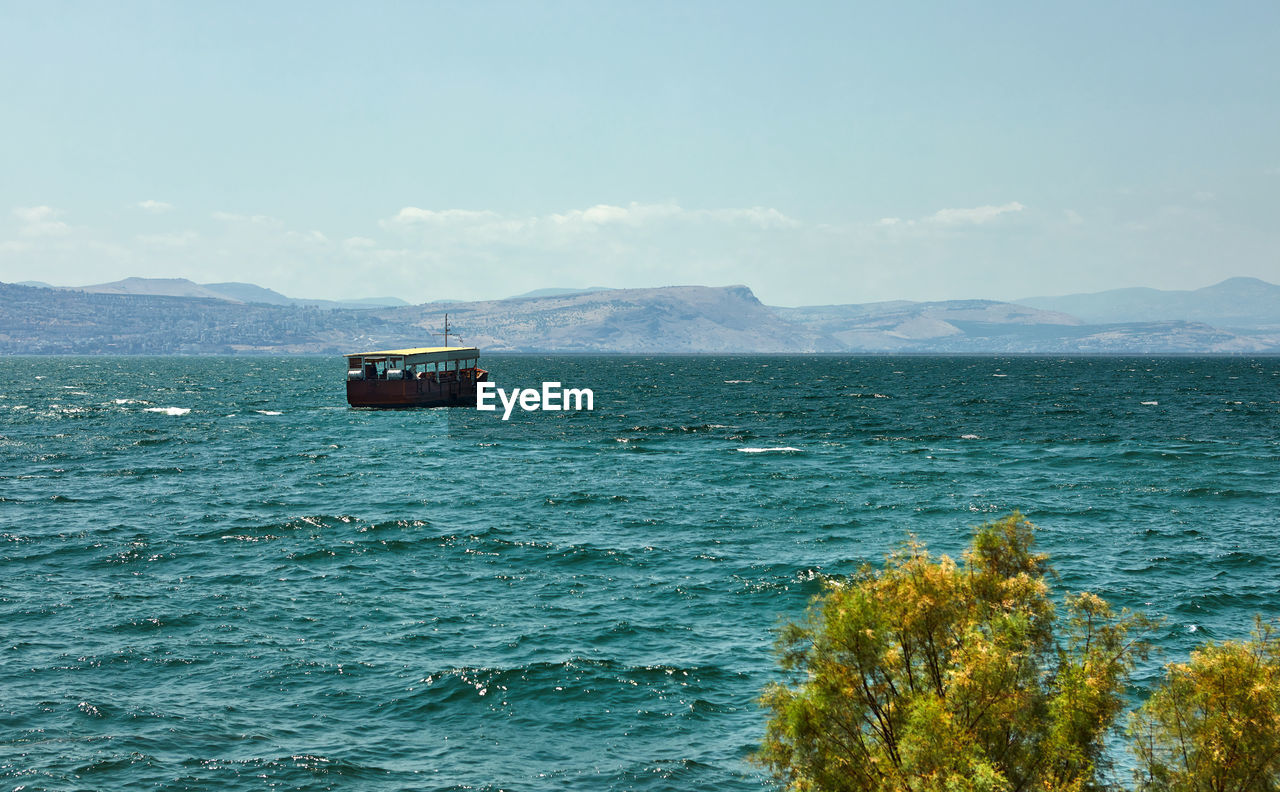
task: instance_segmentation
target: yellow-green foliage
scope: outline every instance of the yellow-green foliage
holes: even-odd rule
[[[1191,654],[1190,662],[1169,664],[1165,679],[1130,722],[1131,745],[1139,761],[1138,781],[1140,789],[1176,792],[1257,792],[1280,789],[1280,640],[1273,629],[1259,621],[1251,641],[1209,644]]]
[[[1018,513],[978,528],[961,565],[944,555],[935,559],[916,541],[888,557],[882,570],[865,567],[851,581],[834,583],[814,602],[804,623],[787,625],[779,640],[780,661],[795,683],[769,686],[761,700],[772,713],[759,757],[791,791],[836,792],[847,790],[1009,790],[1085,790],[1098,788],[1103,736],[1120,711],[1124,679],[1145,646],[1133,637],[1147,622],[1127,613],[1115,614],[1102,599],[1087,593],[1065,599],[1065,618],[1057,619],[1046,580],[1046,556],[1033,552],[1033,526]]]

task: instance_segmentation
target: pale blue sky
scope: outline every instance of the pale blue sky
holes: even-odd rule
[[[0,280],[84,284],[135,276],[247,281],[307,297],[492,298],[543,287],[745,283],[771,304],[1023,296],[1137,285],[1192,289],[1235,274],[1280,279],[1280,6],[1270,3],[890,4],[864,8],[846,3],[374,3],[369,8],[321,3],[4,3],[0,5]]]

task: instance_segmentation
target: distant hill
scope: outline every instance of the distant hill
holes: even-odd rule
[[[1259,339],[1188,321],[1142,322],[1089,325],[1074,316],[1005,302],[977,300],[914,303],[905,301],[883,303],[785,308],[764,306],[746,286],[688,287],[586,291],[549,296],[441,305],[430,304],[377,312],[393,324],[408,323],[430,336],[439,333],[447,310],[453,329],[465,343],[493,351],[543,351],[665,353],[747,352],[768,353],[798,352],[925,353],[1155,354],[1260,352],[1280,346],[1280,339]]]
[[[610,291],[553,297],[354,310],[239,302],[218,298],[55,290],[0,284],[0,353],[161,354],[327,353],[436,343],[446,309],[453,328],[466,342],[490,351],[640,352],[647,353],[836,351],[836,347],[777,317],[744,286],[715,288],[695,286]]]
[[[890,302],[789,308],[764,306],[746,286],[686,286],[643,289],[567,290],[502,300],[391,306],[300,300],[246,283],[197,284],[183,279],[128,279],[79,290],[0,284],[0,353],[163,354],[341,353],[362,349],[437,344],[446,310],[459,340],[489,352],[692,353],[1132,354],[1209,354],[1280,353],[1280,328],[1270,330],[1260,322],[1276,318],[1262,313],[1270,284],[1239,279],[1185,294],[1223,300],[1215,312],[1245,304],[1227,317],[1256,323],[1256,330],[1182,318],[1092,322],[1066,312],[997,301]],[[1187,317],[1196,304],[1186,303],[1180,308]]]
[[[344,307],[390,307],[407,306],[411,304],[407,301],[396,297],[375,297],[371,298],[361,298],[342,301],[333,303]],[[294,303],[307,305],[333,302],[335,301],[321,300],[296,299]]]
[[[130,277],[120,281],[76,287],[60,287],[90,293],[143,295],[200,298],[225,300],[233,302],[278,305],[310,306],[326,309],[368,309],[372,308],[409,305],[406,301],[393,297],[368,298],[338,301],[318,299],[292,298],[270,289],[247,283],[233,282],[205,284],[198,284],[184,278],[167,279]]]
[[[1257,278],[1235,277],[1201,289],[1182,291],[1145,288],[1129,288],[1054,297],[1033,297],[1019,300],[1019,304],[1070,314],[1090,323],[1111,323],[1180,320],[1206,323],[1218,327],[1239,331],[1280,330],[1280,287]]]
[[[289,305],[294,304],[292,299],[276,291],[253,284],[237,282],[205,284],[202,287],[216,297],[238,302],[280,305]]]
[[[118,294],[183,297],[214,299],[231,299],[237,302],[242,300],[227,297],[218,292],[184,278],[149,278],[131,277],[119,281],[75,287],[74,290],[98,294]]]
[[[995,301],[965,300],[961,301],[921,302],[898,301],[864,304],[772,308],[780,317],[835,340],[841,348],[869,351],[894,351],[941,344],[949,346],[962,342],[971,345],[981,338],[1016,336],[1027,342],[1061,335],[1060,328],[1078,326],[1082,322],[1071,316]]]
[[[577,289],[567,288],[543,288],[506,298],[508,300],[516,300],[545,297],[563,296],[610,290],[608,287],[590,287]]]
[[[557,295],[443,305],[429,304],[378,312],[379,317],[439,333],[445,311],[449,312],[451,326],[466,343],[494,351],[549,351],[661,353],[736,352],[807,352],[840,350],[834,342],[784,320],[761,303],[747,287],[682,286],[645,289],[589,290]]]
[[[373,315],[373,311],[323,310],[313,307],[234,302],[226,299],[139,294],[95,293],[78,290],[37,288],[0,283],[0,352],[10,354],[173,354],[338,353],[370,344],[401,343],[417,339],[399,334],[400,329],[416,334],[415,329],[395,326]]]
[[[1214,328],[1206,324],[1186,321],[1087,324],[1072,315],[997,301],[967,300],[932,302],[897,301],[877,303],[773,309],[779,316],[835,341],[841,349],[853,352],[971,354],[1007,353],[1012,354],[1171,354],[1260,352],[1280,346],[1280,339],[1256,338]]]

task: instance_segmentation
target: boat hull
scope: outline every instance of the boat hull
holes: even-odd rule
[[[474,379],[436,381],[432,379],[375,380],[347,380],[347,402],[353,407],[384,408],[388,409],[466,406],[474,406],[476,398],[476,382],[487,381],[487,372],[480,371]]]

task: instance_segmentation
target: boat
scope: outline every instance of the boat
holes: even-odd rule
[[[387,350],[347,354],[347,402],[353,407],[386,408],[436,407],[472,405],[476,404],[476,383],[488,380],[488,372],[478,367],[479,350],[475,347],[443,346]]]

